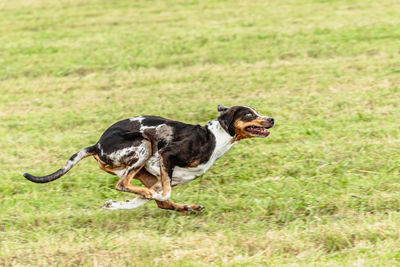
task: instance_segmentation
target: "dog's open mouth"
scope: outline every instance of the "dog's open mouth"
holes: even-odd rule
[[[249,126],[245,128],[246,131],[252,134],[262,137],[266,137],[271,133],[266,129],[272,128],[270,127],[253,126]]]

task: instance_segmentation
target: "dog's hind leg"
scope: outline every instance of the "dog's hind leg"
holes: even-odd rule
[[[114,210],[119,209],[134,209],[139,207],[147,203],[155,193],[153,190],[144,187],[134,186],[131,183],[133,178],[140,170],[143,166],[138,167],[140,168],[130,169],[126,170],[124,174],[121,175],[121,178],[117,184],[116,187],[117,190],[125,192],[128,192],[140,195],[141,196],[132,200],[124,201],[119,201],[117,202],[110,200],[105,203],[103,207],[105,209],[110,209]]]
[[[140,167],[133,169],[128,169],[125,174],[122,175],[120,179],[115,188],[120,191],[133,193],[141,196],[148,199],[152,199],[156,193],[153,189],[145,188],[147,187],[135,186],[130,183],[135,176],[140,170],[144,166],[140,166]]]
[[[145,187],[135,186],[130,183],[134,177],[143,167],[151,155],[151,142],[146,140],[142,140],[139,145],[137,143],[135,147],[127,147],[130,149],[121,149],[118,151],[112,153],[112,157],[109,155],[105,160],[111,160],[110,165],[106,165],[97,154],[95,158],[98,162],[100,168],[109,173],[119,176],[120,179],[115,187],[116,190],[137,194],[139,197],[131,201],[119,202],[115,202],[111,200],[106,202],[103,208],[108,209],[134,209],[146,203],[155,196],[159,195],[153,190]]]
[[[159,208],[164,209],[175,210],[181,212],[187,213],[191,213],[193,211],[200,211],[204,209],[204,207],[200,205],[192,205],[180,204],[176,203],[171,200],[161,201],[156,200],[156,202]],[[146,187],[151,188],[155,190],[161,188],[161,183],[157,178],[157,177],[151,174],[144,169],[141,169],[136,175],[134,178],[137,179],[143,183]]]

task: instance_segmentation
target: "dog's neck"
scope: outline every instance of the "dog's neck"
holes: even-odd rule
[[[218,120],[219,119],[215,119],[211,121],[206,125],[206,126],[213,135],[214,135],[216,143],[214,153],[212,154],[215,154],[216,158],[218,158],[227,152],[236,142],[234,142],[234,136],[231,136],[221,125]]]

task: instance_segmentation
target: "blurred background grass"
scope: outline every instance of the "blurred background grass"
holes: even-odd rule
[[[214,265],[384,266],[397,265],[400,259],[399,140],[400,66],[400,3],[396,1],[319,1],[313,0],[273,1],[81,1],[0,1],[0,148],[3,155],[0,160],[0,265],[36,266],[41,265],[85,266]],[[217,116],[217,104],[254,106],[261,113],[275,118],[276,124],[269,138],[242,141],[216,163],[205,175],[194,182],[174,189],[172,199],[180,203],[196,203],[206,206],[205,213],[187,216],[159,209],[151,202],[139,210],[107,212],[99,209],[106,199],[125,200],[134,196],[113,190],[117,178],[100,170],[92,159],[84,160],[62,179],[46,185],[31,184],[20,175],[27,171],[41,176],[57,169],[77,150],[95,143],[105,129],[118,120],[137,115],[157,115],[194,124],[204,124]]]

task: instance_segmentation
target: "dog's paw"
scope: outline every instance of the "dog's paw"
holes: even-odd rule
[[[192,207],[189,205],[184,205],[184,209],[183,212],[187,214],[191,214],[193,211]]]
[[[184,209],[181,211],[187,214],[189,214],[203,211],[205,208],[204,206],[196,205],[184,205]]]
[[[148,202],[150,200],[142,197],[138,197],[136,198],[131,200],[121,201],[114,201],[110,200],[105,203],[102,208],[104,209],[111,210],[128,210],[135,209],[142,206]]]
[[[124,202],[120,201],[118,201],[108,200],[110,201],[106,201],[104,205],[102,207],[103,209],[112,210],[126,209],[127,208],[126,205],[127,204],[129,203],[129,200]]]
[[[200,205],[192,205],[195,207],[191,207],[194,209],[193,210],[201,212],[202,211],[206,208],[205,207]]]
[[[112,200],[107,200],[109,201],[106,201],[104,205],[101,207],[104,209],[116,209],[115,204],[117,203]]]
[[[157,194],[154,190],[150,189],[149,189],[143,193],[143,197],[150,200],[155,199],[155,198]]]
[[[106,201],[104,205],[102,207],[103,209],[112,210],[127,209],[126,204],[129,204],[129,200],[124,202],[120,201],[116,201],[110,200],[108,201]]]

